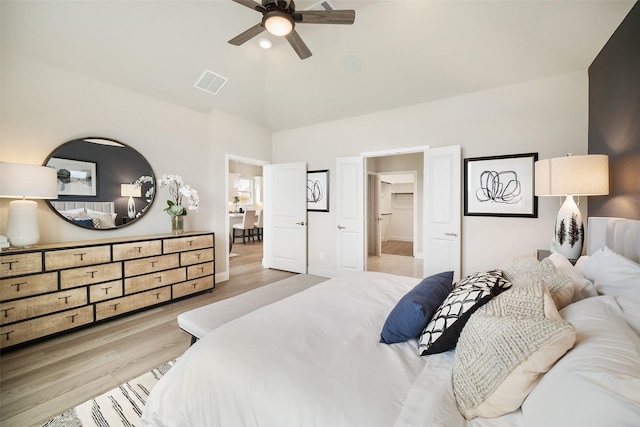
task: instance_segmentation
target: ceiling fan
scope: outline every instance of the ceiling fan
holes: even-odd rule
[[[284,36],[301,59],[311,57],[311,52],[294,28],[296,23],[301,24],[353,24],[355,17],[355,10],[343,10],[307,11],[296,12],[294,0],[262,0],[261,4],[251,0],[232,0],[235,2],[259,12],[263,15],[262,21],[229,41],[231,45],[239,46],[266,30],[270,33],[277,36]]]

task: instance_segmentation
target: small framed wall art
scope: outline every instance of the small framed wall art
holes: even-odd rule
[[[89,196],[97,196],[96,186],[97,182],[96,163],[91,162],[52,157],[48,161],[47,166],[55,168],[57,173],[58,191],[58,195]]]
[[[307,172],[307,211],[329,212],[329,170],[316,170]]]
[[[538,153],[520,154],[486,157],[468,158],[464,160],[464,216],[493,216],[537,218],[537,198],[534,193],[534,164],[538,157]]]

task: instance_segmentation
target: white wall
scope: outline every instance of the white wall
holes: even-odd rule
[[[277,133],[273,135],[273,163],[307,161],[309,170],[330,168],[334,177],[336,157],[359,155],[363,152],[428,145],[432,147],[461,145],[464,158],[472,157],[537,152],[541,158],[561,156],[567,153],[587,154],[588,108],[588,77],[587,70],[392,110]],[[539,249],[548,249],[559,201],[551,199],[539,199],[539,218],[464,217],[462,241],[463,274],[495,267],[516,255]],[[309,212],[309,271],[324,275],[335,271],[336,259],[335,182],[331,181],[330,213]],[[325,255],[323,260],[319,255],[322,251]]]
[[[199,192],[201,200],[199,213],[186,217],[186,230],[203,230],[216,232],[216,266],[217,280],[224,280],[227,274],[224,259],[227,252],[225,248],[225,230],[227,218],[227,208],[225,180],[225,152],[269,161],[270,157],[270,134],[262,127],[232,115],[217,111],[208,115],[199,113],[23,57],[2,52],[1,82],[0,161],[19,163],[41,164],[51,151],[64,142],[78,137],[99,136],[116,139],[131,146],[147,158],[157,176],[170,173],[179,175]],[[126,236],[138,236],[170,232],[169,216],[164,212],[168,193],[161,188],[149,213],[142,220],[117,230],[92,231],[70,225],[59,218],[40,200],[41,243],[64,242]],[[6,229],[8,200],[0,199],[0,233]]]

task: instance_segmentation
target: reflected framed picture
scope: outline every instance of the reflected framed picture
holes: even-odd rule
[[[52,157],[48,161],[47,166],[55,168],[57,173],[58,195],[81,196],[97,196],[97,186],[96,163],[84,161]]]
[[[329,212],[329,170],[307,171],[307,211]]]
[[[538,153],[520,154],[486,157],[468,158],[464,160],[464,216],[492,216],[537,218],[537,198],[534,193],[534,164],[538,157]]]

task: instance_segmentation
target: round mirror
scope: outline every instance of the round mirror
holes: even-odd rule
[[[68,141],[57,148],[44,160],[44,165],[56,169],[58,180],[58,199],[47,201],[51,209],[63,219],[77,226],[99,230],[105,230],[122,227],[136,222],[146,213],[153,202],[155,193],[155,178],[152,168],[144,157],[134,149],[116,140],[98,137],[90,137]]]

